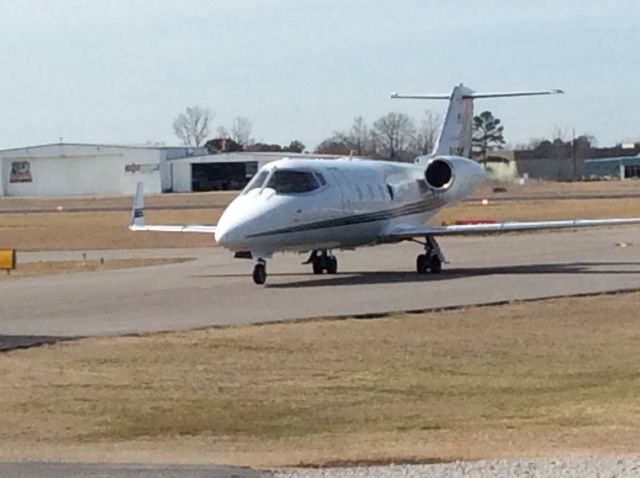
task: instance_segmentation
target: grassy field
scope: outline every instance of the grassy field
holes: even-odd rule
[[[0,273],[0,282],[4,281],[17,279],[25,277],[81,272],[89,272],[130,268],[185,262],[188,259],[178,258],[143,258],[141,259],[124,259],[106,260],[102,261],[98,260],[72,261],[45,261],[39,262],[19,263],[17,269],[8,273],[4,272]]]
[[[536,181],[523,184],[490,182],[480,186],[473,197],[478,199],[510,197],[522,199],[551,198],[555,197],[603,195],[616,196],[640,193],[640,181],[565,182]],[[39,210],[45,212],[56,212],[60,206],[65,210],[88,210],[115,209],[129,212],[132,202],[132,197],[74,197],[48,198],[26,198],[4,197],[0,198],[0,213]],[[224,208],[238,193],[231,191],[229,192],[210,192],[149,195],[145,196],[145,204],[151,208],[179,207],[184,208]],[[494,193],[492,189],[497,186],[504,188],[504,192]]]
[[[0,248],[15,248],[22,251],[41,250],[74,250],[201,247],[215,245],[211,235],[164,233],[133,233],[128,230],[129,211],[104,211],[60,212],[18,214],[0,214]],[[527,199],[504,202],[490,202],[485,207],[480,201],[465,203],[441,211],[431,222],[435,224],[463,218],[490,218],[498,221],[509,220],[526,220],[640,216],[640,199],[610,199],[546,200]],[[218,205],[215,209],[163,209],[146,211],[146,218],[149,223],[181,223],[216,224],[222,211]],[[203,198],[215,198],[219,203],[230,198],[223,195],[204,195]],[[204,201],[196,195],[188,195],[191,201]],[[189,204],[181,204],[179,200],[177,205],[189,207]],[[166,200],[163,196],[162,200],[166,207]]]
[[[119,338],[94,338],[0,355],[0,459],[34,459],[181,462],[223,462],[259,466],[314,465],[365,462],[411,462],[498,457],[640,452],[640,323],[637,319],[640,293],[576,299],[562,299],[368,320],[333,320],[205,330]]]

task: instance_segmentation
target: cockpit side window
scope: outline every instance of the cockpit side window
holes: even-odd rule
[[[253,177],[244,189],[243,194],[247,194],[250,191],[262,187],[262,186],[268,175],[269,171],[262,169],[258,174]]]
[[[317,172],[315,174],[319,181],[322,186],[325,186],[327,183],[324,177],[321,173]]]
[[[319,188],[319,184],[317,179],[312,172],[289,170],[285,170],[277,169],[274,173],[266,186],[268,188],[274,189],[277,194],[297,194],[309,192]]]

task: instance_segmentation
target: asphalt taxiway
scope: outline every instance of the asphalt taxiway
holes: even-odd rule
[[[5,280],[0,282],[0,334],[7,336],[69,337],[124,334],[211,326],[234,325],[316,317],[380,314],[389,312],[469,305],[640,288],[640,227],[619,228],[498,236],[445,238],[440,242],[449,262],[441,275],[419,276],[414,271],[415,258],[422,248],[414,243],[388,245],[348,252],[337,251],[340,271],[335,275],[312,275],[309,266],[300,265],[307,258],[298,254],[277,255],[268,264],[269,277],[266,286],[255,286],[251,279],[252,261],[233,259],[231,253],[220,248],[177,250],[106,251],[88,253],[89,258],[164,257],[174,256],[193,257],[193,261],[161,266]],[[24,261],[80,259],[81,252],[23,253],[18,259]]]

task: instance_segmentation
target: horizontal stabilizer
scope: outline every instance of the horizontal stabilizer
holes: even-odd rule
[[[564,94],[564,91],[560,89],[550,89],[552,90],[529,91],[507,92],[476,93],[464,94],[460,97],[463,99],[481,99],[485,98],[518,97],[549,95]],[[450,100],[453,95],[447,94],[400,94],[395,92],[391,94],[391,99],[413,99],[436,100]]]
[[[463,97],[464,98],[478,99],[485,98],[515,97],[537,96],[544,95],[549,95],[564,94],[564,91],[560,89],[550,89],[552,90],[532,91],[509,92],[487,93],[474,93],[471,95]]]

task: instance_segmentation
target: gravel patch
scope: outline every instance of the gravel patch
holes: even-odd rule
[[[274,478],[412,478],[421,477],[430,478],[521,477],[548,477],[615,478],[640,477],[640,456],[627,456],[623,457],[604,457],[594,458],[590,457],[561,459],[511,460],[492,460],[468,462],[456,462],[432,465],[400,465],[345,468],[308,469],[293,469],[274,473]]]

